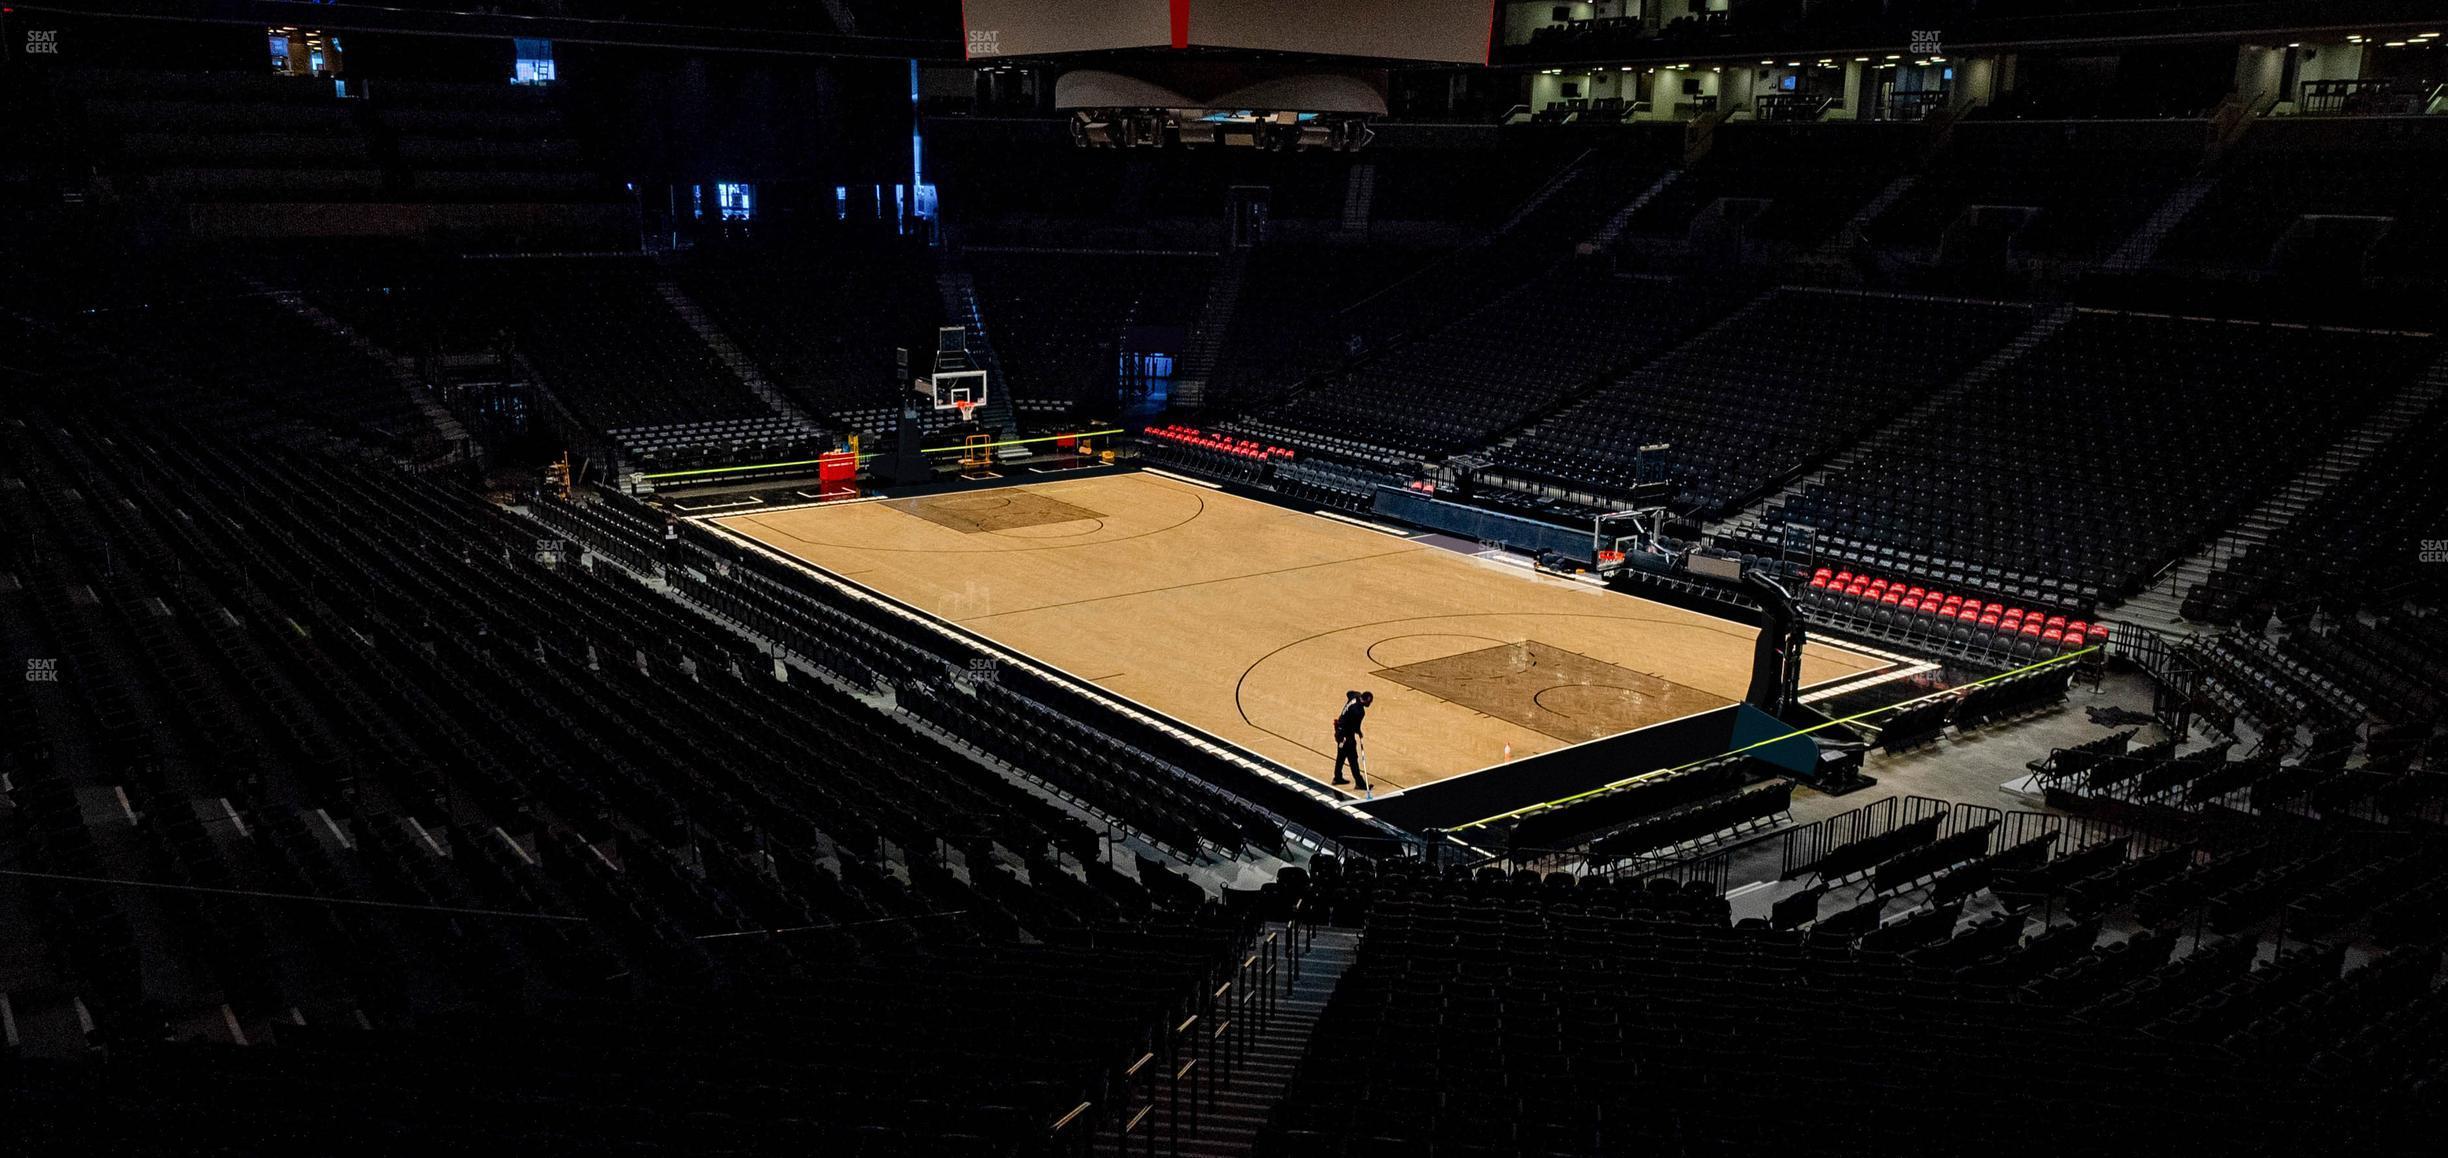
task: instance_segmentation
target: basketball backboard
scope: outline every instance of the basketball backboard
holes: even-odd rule
[[[934,409],[939,411],[972,409],[984,405],[988,399],[987,373],[983,370],[959,370],[955,371],[938,371],[933,378],[925,381]]]

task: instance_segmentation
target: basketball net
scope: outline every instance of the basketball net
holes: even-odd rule
[[[968,423],[974,421],[974,411],[977,403],[970,401],[962,400],[954,402],[954,406],[958,413],[961,423]]]

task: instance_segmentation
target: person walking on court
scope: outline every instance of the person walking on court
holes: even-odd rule
[[[1343,772],[1346,763],[1350,766],[1354,785],[1366,791],[1369,787],[1364,772],[1358,746],[1362,737],[1362,724],[1368,707],[1373,701],[1373,692],[1348,691],[1346,705],[1333,723],[1337,749],[1333,773],[1335,786],[1346,783]]]

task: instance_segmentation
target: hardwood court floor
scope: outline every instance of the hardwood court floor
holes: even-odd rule
[[[1370,767],[1382,793],[1728,704],[1747,690],[1755,628],[1149,474],[1118,474],[923,497],[720,517],[713,522],[1323,781],[1332,767],[1331,721],[1349,688],[1376,693],[1366,726]],[[1874,657],[1814,642],[1804,653],[1805,685],[1890,666]]]

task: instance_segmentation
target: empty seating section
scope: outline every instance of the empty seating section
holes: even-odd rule
[[[655,290],[656,269],[642,260],[622,258],[578,259],[470,259],[465,272],[471,288],[515,320],[520,350],[555,396],[595,430],[626,431],[712,421],[773,418],[774,413],[671,309]]]
[[[2448,517],[2448,457],[2438,452],[2448,433],[2448,408],[2436,404],[2386,447],[2290,517],[2265,540],[2220,563],[2184,596],[2183,617],[2196,623],[2261,627],[2273,616],[2296,623],[2320,608],[2346,615],[2366,607],[2384,611],[2392,601],[2408,597],[2434,598],[2442,583],[2436,566],[2425,564],[2425,541],[2437,538]]]
[[[1642,445],[1668,445],[1657,466],[1680,486],[1677,509],[1709,516],[1742,504],[1769,483],[1784,480],[1875,428],[2003,343],[2032,320],[2029,307],[1942,299],[1780,289],[1693,340],[1530,429],[1494,454],[1499,464],[1524,477],[1615,496],[1630,491]]]
[[[1728,928],[1723,910],[1652,908],[1651,887],[1674,899],[1674,882],[1551,876],[1545,879],[1466,882],[1382,876],[1368,884],[1358,960],[1343,976],[1291,1089],[1252,1153],[1270,1158],[1398,1152],[1424,1146],[1475,1154],[1613,1154],[1651,1146],[1732,1153],[1767,1146],[1838,1146],[1849,1151],[1940,1153],[1975,1146],[2068,1143],[2098,1131],[2171,1144],[2200,1130],[2277,1116],[2250,1099],[2274,1083],[2238,1074],[2199,1044],[2156,1042],[2130,1029],[2081,1024],[2056,1011],[2020,1002],[2012,986],[1908,962],[1900,952],[1856,946],[1835,927],[1807,934]],[[1996,1114],[1994,1100],[2005,1089],[2031,1118]]]
[[[1507,143],[1494,160],[1475,149],[1416,148],[1379,150],[1362,158],[1375,167],[1371,214],[1376,219],[1394,221],[1437,221],[1484,228],[1501,223],[1527,199],[1567,170],[1591,146],[1564,138],[1525,138]]]
[[[796,419],[768,413],[762,417],[698,420],[641,427],[617,428],[610,432],[625,461],[651,473],[654,468],[689,469],[766,463],[807,462],[836,446],[823,431]]]
[[[1566,254],[1601,231],[1616,214],[1649,189],[1681,157],[1682,134],[1656,126],[1646,127],[1593,139],[1587,151],[1575,158],[1556,178],[1517,209],[1512,232],[1503,239],[1504,248],[1534,254]]]
[[[1234,457],[1257,461],[1294,458],[1292,450],[1250,440],[1203,432],[1194,426],[1178,423],[1166,423],[1148,428],[1145,433],[1151,437],[1192,447],[1217,451]]]
[[[1666,168],[1674,138],[1638,135],[1596,142],[1561,161],[1540,152],[1499,153],[1493,164],[1536,176],[1541,182],[1514,194],[1507,213],[1492,231],[1482,232],[1438,259],[1356,302],[1338,317],[1340,331],[1356,337],[1364,350],[1383,349],[1456,322],[1520,287],[1571,269],[1570,260],[1600,232],[1615,212],[1651,185]],[[1473,171],[1472,179],[1501,188],[1503,178]]]
[[[2105,623],[2092,623],[2066,613],[1987,598],[1978,593],[1952,592],[1893,579],[1824,566],[1814,568],[1805,585],[1796,592],[1805,610],[1826,623],[1874,638],[1904,640],[1948,650],[1979,653],[1994,658],[2032,659],[2107,644],[2111,631]]]
[[[2356,233],[2354,249],[2341,258],[2359,269],[2366,247],[2377,271],[2411,273],[2437,269],[2448,248],[2448,212],[2441,208],[2432,174],[2448,163],[2448,130],[2419,118],[2287,119],[2256,122],[2221,162],[2214,187],[2165,240],[2159,253],[2168,259],[2260,267],[2280,255],[2278,247],[2291,231],[2303,231],[2307,243],[2315,238],[2306,216],[2386,219],[2386,227]]]
[[[2428,360],[2432,342],[2395,334],[2202,320],[2085,310],[1985,381],[1918,418],[1873,452],[1771,509],[1768,522],[1817,527],[1821,552],[1878,572],[2074,607],[2138,588],[2163,564],[2242,515],[2255,501]]]
[[[1916,677],[1898,691],[1922,691],[1927,694],[1888,705],[1896,710],[1877,717],[1877,746],[1891,752],[1909,751],[1938,741],[1951,726],[1960,736],[1991,724],[2055,707],[2065,700],[2073,673],[2062,665],[2008,675],[1956,689],[1943,687],[1945,680]]]
[[[1467,213],[1478,224],[1510,227],[1452,249],[1438,246],[1433,232],[1389,231],[1401,244],[1286,240],[1252,250],[1237,305],[1208,388],[1209,409],[1263,406],[1297,385],[1362,353],[1390,347],[1411,336],[1432,331],[1572,256],[1620,208],[1658,179],[1676,136],[1631,136],[1568,149],[1534,141],[1506,153],[1502,164],[1464,161],[1473,154],[1427,149],[1369,154],[1376,195],[1369,208],[1377,220],[1406,221],[1423,210],[1404,200],[1415,191],[1468,177],[1472,200],[1441,198],[1432,207],[1437,214]]]
[[[511,349],[518,314],[482,285],[482,269],[455,255],[434,253],[422,247],[386,242],[294,254],[263,254],[245,264],[245,272],[260,282],[297,296],[307,305],[351,329],[387,354],[420,361],[439,356],[498,355]],[[214,275],[226,279],[228,270]]]
[[[1124,334],[1133,327],[1158,327],[1185,335],[1199,314],[1216,267],[1213,258],[1104,253],[1078,254],[972,250],[964,255],[975,279],[980,307],[1013,400],[1044,399],[1073,403],[1092,415],[1113,413]],[[1179,349],[1150,351],[1181,356]]]
[[[1278,151],[1237,148],[1079,149],[1070,143],[1067,125],[1043,121],[972,122],[950,117],[927,124],[927,171],[941,190],[942,221],[962,245],[1055,245],[1117,250],[1208,248],[1215,244],[1218,219],[1236,197],[1264,204],[1266,221],[1305,232],[1341,223],[1356,168],[1373,164],[1380,149],[1353,154],[1327,150]]]
[[[1789,811],[1790,783],[1758,783],[1769,778],[1763,768],[1737,756],[1685,768],[1662,771],[1499,823],[1471,836],[1483,842],[1498,835],[1517,863],[1535,857],[1582,860],[1592,865],[1609,865],[1637,858],[1677,859],[1685,846]]]
[[[1869,236],[1880,245],[1932,249],[1956,243],[1978,252],[2002,250],[2064,258],[2099,257],[2125,239],[2200,162],[2209,142],[2204,121],[2025,124],[1972,122],[1955,126],[1948,145],[1927,163],[1913,186],[1868,224]],[[2037,210],[2028,221],[2001,219],[1992,224],[1991,215],[2010,207]],[[1978,209],[1981,221],[1966,221],[1967,214]]]
[[[1155,441],[1147,448],[1145,457],[1156,464],[1177,466],[1210,476],[1263,485],[1272,477],[1272,467],[1290,464],[1296,455],[1292,450],[1232,435],[1210,433],[1178,422],[1149,426],[1142,434]]]
[[[81,99],[85,126],[95,134],[96,150],[130,191],[142,190],[199,202],[607,202],[626,199],[618,184],[599,175],[546,90],[495,84],[458,84],[386,79],[359,83],[351,98],[339,94],[331,78],[200,72],[186,73],[97,70],[79,73],[66,90]]]
[[[2165,745],[2094,757],[2068,775],[2056,768],[2050,790],[2077,795],[2087,808],[2130,808],[2161,818],[2213,809],[2219,816],[2242,807],[2273,818],[2387,825],[2437,825],[2448,819],[2448,794],[2435,772],[2442,749],[2433,735],[2441,718],[2441,646],[2448,638],[2430,619],[2394,619],[2378,629],[2361,624],[2274,641],[2232,632],[2184,645],[2186,661],[2196,673],[2196,713],[2214,731],[2237,737],[2175,757]]]
[[[766,1153],[807,1146],[838,1154],[985,1156],[1030,1151],[1087,1090],[1103,1092],[1105,1059],[1138,1057],[1149,1036],[1138,1010],[1169,1011],[1208,979],[1224,939],[1190,929],[1158,934],[1102,933],[1074,944],[974,947],[819,970],[803,988],[745,996],[684,994],[648,1001],[561,998],[519,1012],[470,1011],[401,1030],[280,1024],[254,1049],[154,1041],[114,1043],[109,1081],[63,1065],[21,1064],[12,1080],[12,1135],[42,1153],[102,1147],[130,1155],[193,1153],[200,1138],[233,1152],[272,1150],[299,1136],[369,1154],[406,1153],[399,1140],[413,1134],[419,1153],[573,1153],[611,1146],[632,1154]],[[153,1114],[163,1109],[179,1115],[173,1145]]]
[[[1356,323],[1342,317],[1344,309],[1435,261],[1437,252],[1395,247],[1278,244],[1259,247],[1249,253],[1240,296],[1225,335],[1207,389],[1209,409],[1232,409],[1271,402],[1313,374],[1333,368],[1351,356],[1346,344]]]
[[[1353,164],[1367,162],[1367,153],[1357,155],[1315,150],[1261,155],[1240,148],[1183,150],[1179,153],[1130,157],[1126,160],[1138,170],[1129,177],[1140,211],[1150,218],[1212,219],[1224,206],[1235,188],[1265,187],[1269,220],[1327,220],[1340,216]]]
[[[1282,495],[1296,500],[1361,512],[1372,511],[1377,487],[1402,483],[1403,476],[1350,463],[1311,458],[1281,463],[1274,470],[1272,486]]]
[[[1121,200],[1128,175],[1148,169],[1142,160],[1123,150],[1072,149],[1065,127],[1056,127],[1036,140],[967,131],[956,124],[931,132],[929,166],[941,189],[943,213],[965,226],[974,219],[984,224],[990,242],[999,224],[1013,220],[1098,218],[1106,216]],[[1014,180],[1013,173],[1042,173],[1045,179]]]
[[[1302,393],[1241,428],[1260,437],[1276,437],[1293,445],[1391,465],[1449,454],[1481,444],[1586,386],[1603,372],[1638,363],[1676,338],[1696,320],[1697,304],[1680,286],[1666,280],[1611,276],[1577,263],[1559,269],[1516,292]]]
[[[706,251],[675,267],[677,281],[726,338],[734,342],[772,383],[810,412],[826,417],[864,408],[897,411],[910,386],[895,379],[894,347],[911,347],[914,373],[925,373],[943,306],[932,281],[929,255],[887,244],[879,247],[848,246],[818,250]]]
[[[111,71],[82,75],[73,89],[84,94],[84,121],[103,151],[133,187],[200,200],[368,199],[386,189],[386,175],[350,105],[335,97],[330,80],[229,73],[152,73]]]
[[[624,195],[618,185],[594,174],[583,150],[547,90],[495,84],[386,81],[374,84],[378,114],[393,134],[409,192],[421,200],[608,200]]]
[[[695,526],[684,527],[676,548],[654,548],[657,517],[628,498],[607,494],[596,508],[543,505],[546,520],[589,548],[624,561],[655,554],[645,573],[659,573],[694,604],[788,656],[861,688],[884,684],[902,690],[901,710],[1039,783],[1117,827],[1145,835],[1186,857],[1207,848],[1273,850],[1280,848],[1285,824],[1257,808],[1226,799],[1215,792],[1217,753],[1169,732],[1108,717],[1064,685],[1010,667],[989,687],[947,685],[942,672],[976,658],[977,652],[948,634],[913,631],[905,619],[808,579],[791,564],[738,550]]]
[[[2257,120],[2219,151],[2208,120],[2012,121],[2040,99],[1925,124],[1642,123],[1617,102],[1503,127],[1390,120],[1369,151],[1071,149],[1054,117],[932,118],[943,217],[905,237],[890,219],[778,212],[671,253],[553,254],[554,220],[633,225],[588,89],[410,81],[370,43],[370,81],[85,69],[5,77],[92,146],[10,187],[81,188],[1,240],[0,404],[0,1083],[0,1134],[28,1153],[654,1154],[1456,1156],[2390,1151],[2439,1132],[2448,1077],[2448,564],[2448,419],[2435,334],[2096,308],[2179,284],[2200,302],[2335,273],[2417,317],[2448,247],[2439,116]],[[1006,414],[1055,439],[1126,409],[1125,335],[1208,371],[1202,411],[1131,418],[1119,464],[1191,472],[1302,507],[1367,514],[1384,486],[1435,490],[1459,455],[1490,462],[1469,502],[1582,531],[1661,476],[1677,488],[1662,542],[1787,578],[1812,629],[1938,659],[1811,697],[1869,739],[1888,793],[1841,814],[1794,775],[1736,753],[1399,840],[1358,806],[976,636],[612,486],[537,487],[535,462],[568,447],[612,476],[815,459],[841,430],[888,430],[945,321],[966,324]],[[1302,1028],[1238,1053],[1186,1146],[1144,1117],[1264,999],[1246,988],[1263,953]],[[1967,776],[1939,739],[2048,712],[2009,731],[2045,812],[1895,795],[1914,775]],[[1793,4],[1564,20],[1532,42],[1567,52],[1759,31]],[[927,18],[861,5],[768,5],[786,25],[882,36]],[[2030,303],[1934,296],[1948,265],[2024,261]],[[2184,642],[2145,632],[2120,601],[2207,573],[2183,598]],[[129,219],[196,234],[84,251],[80,223]],[[2104,710],[2125,680],[2110,651],[2148,668],[2156,723]],[[1902,7],[1849,2],[1807,6],[1832,36]],[[1697,607],[1735,596],[1697,575],[1656,577]],[[1228,202],[1253,246],[1214,254]],[[2092,732],[2061,708],[2096,675]],[[614,19],[693,12],[675,0],[636,0]],[[437,452],[458,417],[483,454]],[[1855,245],[1825,245],[1887,190]],[[1039,464],[1000,441],[1006,486]]]
[[[240,292],[241,286],[201,283],[155,286],[156,291],[78,315],[67,332],[111,356],[134,360],[228,398],[245,400],[267,411],[316,416],[352,433],[413,442],[427,438],[426,424],[403,387],[379,362],[307,319],[274,293]]]
[[[1440,873],[1413,865],[1316,863],[1298,888],[1308,909],[1366,931],[1324,1011],[1295,1079],[1252,1150],[1263,1158],[1396,1153],[1599,1155],[1657,1146],[1721,1154],[1791,1146],[1934,1154],[1974,1147],[2043,1154],[2112,1137],[2180,1147],[2213,1138],[2237,1152],[2386,1137],[2419,1124],[2441,1060],[2433,1043],[2410,1071],[2379,1077],[2448,1011],[2435,982],[2448,925],[2448,850],[2401,812],[2289,812],[2285,819],[2154,831],[2093,818],[1891,798],[1784,833],[1780,878],[1721,895],[1720,861],[1686,862],[1648,878],[1484,867]],[[2179,757],[2120,732],[2063,759],[2049,791],[2059,799],[2135,782],[2274,807],[2278,794],[2248,791],[2223,745]]]
[[[2396,614],[2372,624],[2349,618],[2327,633],[2297,632],[2285,640],[2285,649],[2308,678],[2364,714],[2394,724],[2419,726],[2438,722],[2448,701],[2443,692],[2448,686],[2448,652],[2440,649],[2445,634],[2437,618]]]
[[[2207,697],[2225,703],[2234,717],[2226,723],[2230,731],[2238,719],[2259,730],[2291,738],[2299,726],[2309,725],[2318,730],[2334,730],[2350,722],[2346,705],[2299,681],[2293,674],[2271,671],[2281,663],[2275,643],[2262,637],[2233,633],[2193,641],[2186,649],[2204,675]]]
[[[1227,799],[1149,780],[1145,754],[1002,692],[997,753],[1062,786],[1068,809],[805,670],[776,679],[773,656],[609,565],[655,571],[653,526],[626,500],[576,509],[546,499],[540,527],[464,490],[422,481],[350,452],[222,443],[170,426],[71,411],[0,430],[15,485],[0,489],[10,525],[0,631],[60,660],[63,692],[35,714],[8,697],[13,867],[147,880],[240,893],[143,893],[57,881],[11,888],[30,915],[7,983],[17,1018],[45,1055],[77,1052],[78,1016],[132,1071],[82,1095],[42,1082],[11,1103],[21,1137],[104,1129],[90,1098],[195,1099],[197,1127],[232,1131],[231,1144],[293,1129],[379,1130],[449,1072],[451,1128],[543,1139],[617,1131],[647,1146],[681,1145],[673,1082],[723,1087],[685,1100],[690,1147],[795,1119],[875,1153],[1005,1152],[1101,1091],[1155,1029],[1203,1000],[1239,933],[1163,861],[1116,862],[1107,829],[1152,833],[1174,849],[1275,847],[1282,829]],[[284,1047],[236,1065],[174,1041],[164,1022]],[[539,554],[539,530],[605,546],[603,561],[571,548]],[[363,904],[308,907],[238,894],[314,894]],[[785,1086],[814,1103],[787,1113],[760,1091]],[[703,559],[701,584],[745,584]]]
[[[1076,720],[1016,693],[990,686],[966,698],[955,694],[920,696],[906,709],[956,735],[971,737],[979,749],[1005,761],[1070,800],[1094,808],[1118,827],[1178,853],[1204,855],[1210,848],[1229,855],[1248,850],[1273,854],[1283,851],[1282,826],[1233,801],[1190,786],[1188,780],[1146,776],[1156,759],[1116,739],[1099,736]],[[1152,861],[1140,867],[1145,888],[1156,891],[1182,887],[1170,872],[1157,869]]]
[[[1825,240],[1906,169],[1907,154],[1920,138],[1911,126],[1891,124],[1836,124],[1797,126],[1741,122],[1718,127],[1709,152],[1635,212],[1626,223],[1627,233],[1684,237],[1716,206],[1721,220],[1740,223],[1746,238],[1807,248]]]
[[[2313,758],[2342,758],[2360,742],[2369,767],[2404,763],[2419,754],[2447,708],[2439,683],[2448,673],[2448,632],[2436,615],[2416,615],[2400,611],[2370,622],[2352,618],[2334,619],[2317,629],[2307,623],[2275,638],[2248,631],[2232,631],[2193,640],[2185,648],[2204,685],[2199,695],[2216,724],[2233,734],[2239,722],[2259,732],[2271,751],[2304,750]]]

